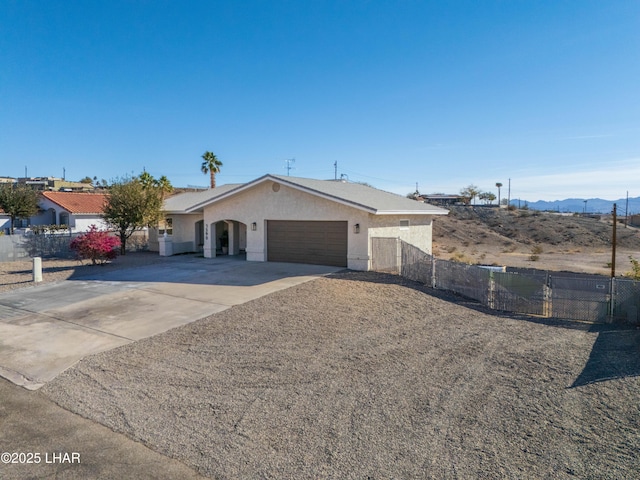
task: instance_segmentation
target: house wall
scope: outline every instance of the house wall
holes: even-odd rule
[[[399,238],[404,241],[417,247],[427,253],[432,255],[432,217],[425,215],[382,215],[376,216],[372,215],[369,230],[369,237],[388,237]],[[400,226],[400,220],[409,220],[409,228],[404,228]]]
[[[241,222],[247,226],[246,237],[247,261],[266,261],[266,220],[305,220],[328,221],[348,221],[348,243],[347,262],[350,269],[367,270],[369,261],[369,244],[366,229],[369,213],[309,194],[279,183],[269,181],[256,185],[252,188],[206,207],[204,212],[205,224],[208,228],[205,235],[205,257],[215,256],[215,238],[211,238],[215,222],[223,220],[231,220]],[[360,234],[353,233],[355,223],[360,223]],[[251,225],[254,221],[257,225],[256,231],[251,230]],[[274,184],[280,186],[274,188]]]
[[[69,214],[69,221],[74,232],[85,232],[90,229],[91,225],[95,225],[99,230],[103,230],[108,228],[107,223],[100,217],[93,215],[83,215],[77,214],[73,215]],[[60,213],[58,211],[58,224],[60,223],[59,219]],[[65,212],[63,210],[60,212]]]
[[[173,253],[175,254],[191,252],[196,252],[196,222],[203,219],[203,214],[181,214],[177,215],[167,214],[165,218],[171,218],[173,223],[173,233],[171,236],[173,249]]]
[[[9,216],[4,215],[0,214],[0,233],[5,233],[9,229],[10,231],[11,224],[11,220]]]
[[[39,202],[39,206],[41,210],[39,214],[35,215],[30,218],[30,225],[59,225],[66,222],[61,222],[61,214],[67,213],[68,217],[68,224],[74,232],[83,232],[88,231],[91,225],[95,225],[100,229],[106,229],[107,225],[99,214],[72,214],[47,198],[43,197]]]

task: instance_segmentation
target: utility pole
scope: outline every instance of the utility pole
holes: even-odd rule
[[[628,190],[627,193],[626,198],[625,217],[625,228],[629,227],[628,226],[628,218],[629,214],[628,213],[629,195]]]
[[[612,215],[613,219],[612,246],[612,250],[611,273],[611,277],[614,278],[615,276],[616,251],[616,235],[617,213],[617,207],[614,202],[613,207]]]
[[[337,167],[338,163],[336,160],[334,163],[334,180],[337,180]]]
[[[511,184],[511,180],[509,177],[508,182],[508,200],[507,207],[511,206],[510,205],[510,196]]]

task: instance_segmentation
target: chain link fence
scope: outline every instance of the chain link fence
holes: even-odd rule
[[[528,314],[544,316],[548,314],[548,303],[547,274],[525,274],[501,272],[492,272],[493,287],[492,302],[487,305],[497,310],[509,311]]]
[[[387,273],[399,274],[407,278],[439,289],[451,291],[477,301],[491,309],[541,316],[595,322],[615,321],[636,324],[640,322],[640,281],[594,275],[551,272],[529,269],[515,269],[505,272],[473,265],[438,259],[397,238],[372,238],[372,270]]]
[[[471,299],[476,300],[485,305],[490,305],[490,277],[492,272],[489,270],[457,262],[436,259],[435,266],[435,280],[433,284],[435,288],[452,291]]]
[[[630,323],[638,323],[640,320],[640,282],[628,279],[616,279],[614,285],[614,295],[615,301],[613,313],[613,319],[616,321]]]

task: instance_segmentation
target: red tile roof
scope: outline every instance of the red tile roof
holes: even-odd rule
[[[103,213],[103,209],[107,199],[107,195],[99,193],[64,192],[51,192],[47,191],[42,193],[44,197],[55,203],[72,214],[99,214]]]

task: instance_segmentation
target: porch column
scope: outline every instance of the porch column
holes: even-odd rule
[[[216,258],[216,234],[215,223],[211,225],[205,222],[204,227],[204,238],[203,253],[205,258]]]

